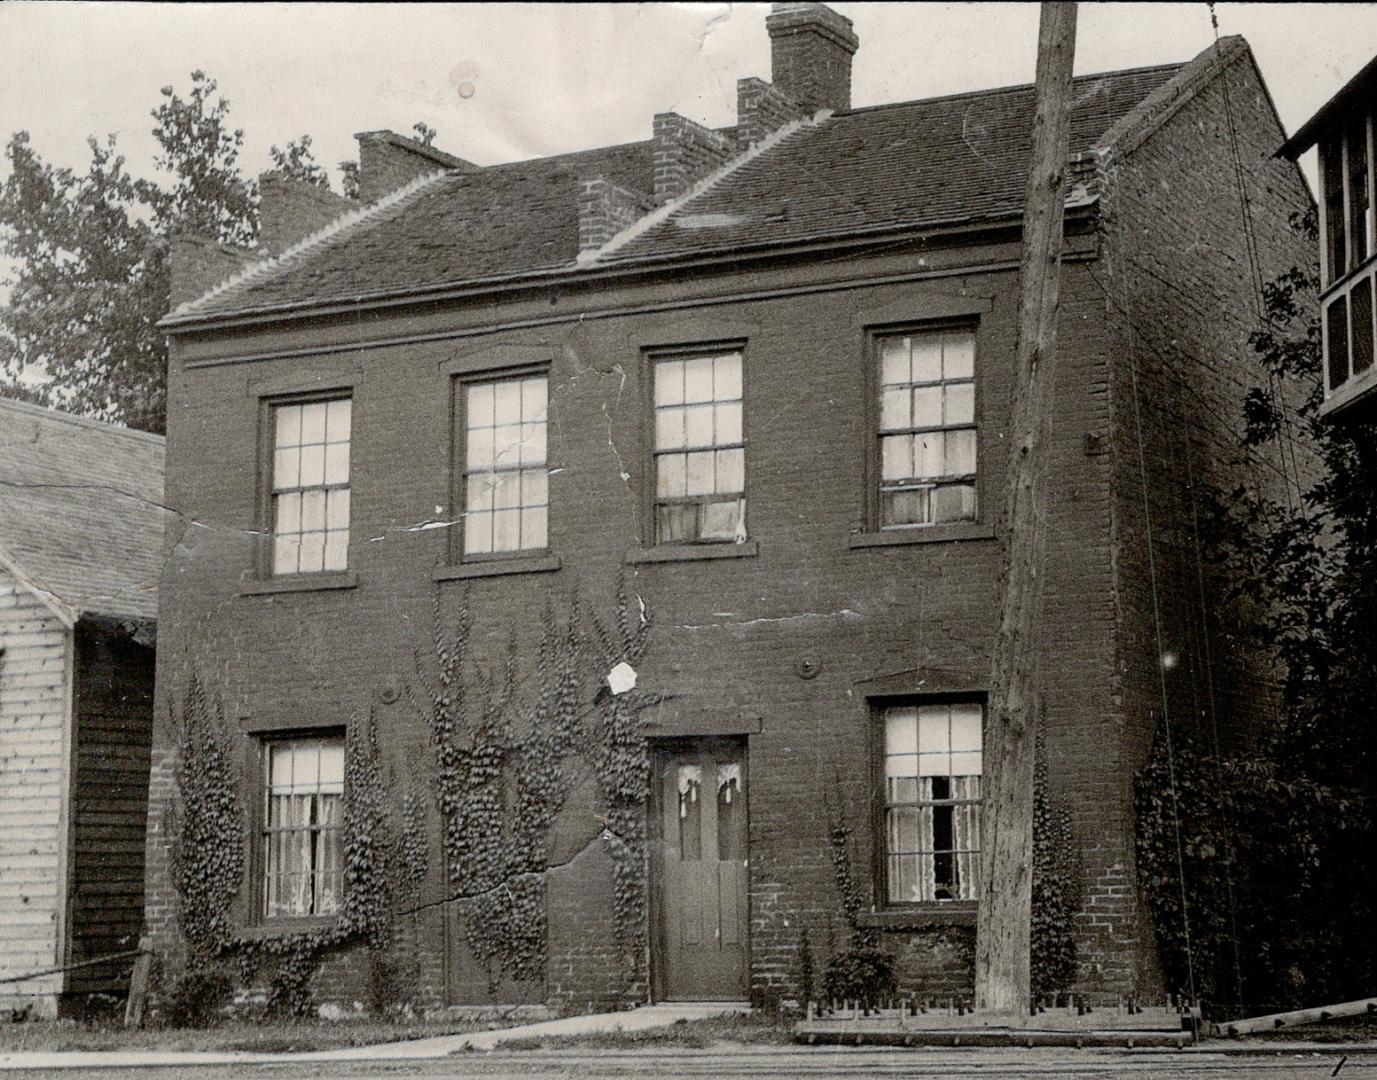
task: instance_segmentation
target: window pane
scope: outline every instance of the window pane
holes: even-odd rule
[[[910,426],[910,392],[905,389],[887,389],[882,392],[881,407],[881,429],[906,428]]]
[[[493,439],[494,433],[492,428],[471,429],[466,434],[465,463],[467,469],[477,469],[486,468],[492,465],[495,453]]]
[[[300,471],[299,484],[303,487],[318,486],[324,484],[324,444],[303,446],[300,451]]]
[[[920,754],[926,754],[949,751],[950,747],[950,708],[946,706],[926,706],[919,710],[918,749]]]
[[[523,422],[544,424],[547,418],[548,404],[548,381],[545,376],[523,380],[521,387],[521,414]]]
[[[716,465],[717,473],[715,490],[720,493],[744,492],[744,449],[737,449],[718,451]]]
[[[521,463],[526,464],[544,464],[546,459],[546,424],[542,423],[523,423],[521,430]]]
[[[973,428],[946,432],[946,464],[944,472],[948,475],[966,475],[976,472],[976,433]]]
[[[523,507],[531,507],[548,504],[548,474],[544,468],[523,471],[521,485],[521,499]]]
[[[701,539],[730,541],[744,536],[743,519],[744,500],[734,499],[729,501],[708,503],[703,505]]]
[[[943,349],[944,356],[943,379],[969,379],[973,377],[975,336],[968,331],[955,331],[944,334]]]
[[[301,444],[305,445],[310,444],[323,444],[325,440],[325,427],[327,403],[323,402],[313,402],[302,406]]]
[[[913,427],[939,427],[942,423],[942,398],[943,388],[939,386],[917,388],[913,389]]]
[[[668,454],[657,457],[658,469],[657,491],[660,496],[681,497],[687,494],[686,483],[686,456],[682,454]]]
[[[521,548],[526,549],[539,549],[547,546],[547,510],[544,506],[535,508],[523,510],[521,514]]]
[[[685,402],[690,403],[707,402],[713,400],[713,357],[700,357],[684,361],[685,385]]]
[[[702,768],[697,765],[679,765],[678,772],[679,857],[681,861],[696,861],[702,858],[701,818],[702,814]]]
[[[979,776],[982,771],[982,755],[978,752],[966,752],[964,753],[952,753],[951,758],[950,775],[955,776]]]
[[[318,572],[323,569],[324,547],[324,533],[320,532],[302,534],[299,562],[299,572],[305,573]]]
[[[494,462],[499,467],[512,467],[520,463],[521,427],[519,423],[498,425],[494,430]]]
[[[1347,298],[1339,295],[1330,305],[1326,312],[1328,349],[1326,354],[1328,363],[1329,386],[1331,390],[1343,384],[1349,377],[1348,339],[1347,328]]]
[[[943,432],[937,431],[913,436],[913,455],[912,476],[922,478],[941,476],[944,472],[943,449],[945,442]]]
[[[974,520],[975,515],[975,491],[973,485],[963,484],[941,485],[931,491],[929,500],[930,520],[934,523]]]
[[[951,744],[954,751],[979,750],[981,746],[983,709],[979,704],[963,703],[954,705],[950,707],[951,729]]]
[[[746,819],[744,809],[743,779],[740,764],[727,763],[717,766],[717,855],[719,860],[730,861],[746,858]]]
[[[913,358],[912,363],[912,381],[916,383],[937,381],[942,378],[942,342],[941,335],[930,333],[912,337]]]
[[[658,409],[655,414],[656,426],[656,449],[676,449],[685,446],[685,425],[684,408],[676,408]]]
[[[887,526],[928,523],[929,518],[929,499],[930,491],[926,488],[882,493],[881,524]]]
[[[466,515],[464,523],[464,551],[472,553],[487,553],[492,551],[492,514],[488,512],[471,512]]]
[[[331,485],[347,483],[349,478],[350,445],[348,442],[329,444],[325,449],[324,483]]]
[[[347,569],[347,555],[348,535],[347,531],[333,530],[326,533],[325,547],[323,565],[323,570],[342,570]]]
[[[494,423],[494,386],[491,382],[470,385],[467,390],[467,423],[470,429],[481,426],[490,428]]]
[[[1350,295],[1352,311],[1351,326],[1352,330],[1351,367],[1354,374],[1364,372],[1373,365],[1373,316],[1372,277],[1368,276],[1354,284]]]
[[[488,473],[471,474],[466,480],[466,510],[471,511],[491,510],[494,504],[494,490],[496,482],[496,474]]]
[[[974,383],[966,383],[950,384],[945,387],[945,410],[942,422],[948,425],[969,424],[974,422]]]
[[[739,402],[717,405],[715,409],[715,442],[719,445],[742,442],[742,407]]]
[[[497,382],[494,386],[495,410],[495,424],[499,426],[515,424],[519,424],[521,417],[521,382],[509,379]],[[503,444],[499,438],[499,448]]]
[[[663,543],[686,542],[692,539],[696,523],[697,506],[693,504],[669,504],[658,506],[656,512],[658,541]]]
[[[274,458],[274,467],[273,484],[276,489],[292,488],[298,486],[300,451],[296,448],[286,448],[275,451]]]
[[[658,362],[655,367],[654,376],[655,402],[656,406],[680,404],[684,401],[684,362],[680,360],[671,360]]]
[[[913,475],[911,450],[912,440],[909,435],[884,437],[881,441],[882,457],[882,477],[887,480],[905,479]]]
[[[349,442],[351,435],[351,421],[352,403],[350,398],[333,400],[327,404],[326,435],[326,441],[330,443]]]
[[[276,514],[275,532],[280,534],[298,532],[300,528],[302,495],[298,492],[290,492],[275,496],[274,503]]]
[[[274,411],[276,424],[275,439],[275,446],[279,448],[299,445],[301,430],[301,406],[285,405],[276,407]]]
[[[714,454],[711,450],[687,454],[687,495],[708,494],[714,490]]]
[[[885,733],[886,753],[891,754],[915,752],[917,745],[917,714],[916,709],[906,707],[887,710],[885,717],[886,729]]]
[[[323,530],[326,526],[325,518],[326,498],[326,492],[320,488],[301,493],[301,531]]]
[[[494,507],[499,510],[518,507],[520,503],[520,472],[510,471],[496,474],[493,479],[494,485]]]
[[[720,401],[738,399],[742,398],[742,362],[740,354],[731,354],[714,358],[714,398]]]
[[[685,422],[686,445],[690,447],[703,447],[713,445],[713,406],[707,405],[685,409]]]
[[[274,537],[273,560],[272,570],[274,574],[290,574],[299,572],[299,536],[295,534]]]
[[[903,337],[887,337],[880,340],[881,368],[881,380],[883,385],[907,384],[910,380],[909,353],[909,340]]]
[[[519,549],[520,510],[499,510],[493,512],[493,551],[510,551]]]
[[[350,493],[348,489],[342,489],[329,492],[327,505],[326,524],[328,528],[339,530],[348,528],[350,520]]]

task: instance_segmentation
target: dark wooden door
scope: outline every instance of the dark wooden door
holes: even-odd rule
[[[748,995],[747,826],[747,784],[744,742],[733,740],[716,740],[675,745],[656,754],[657,779],[655,864],[659,946],[658,969],[659,997],[663,1000],[740,1000]]]

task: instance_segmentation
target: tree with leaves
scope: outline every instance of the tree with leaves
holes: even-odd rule
[[[154,432],[165,429],[167,343],[155,323],[169,308],[169,238],[187,232],[244,248],[253,244],[258,232],[257,183],[240,172],[244,130],[229,126],[229,102],[218,94],[214,78],[195,70],[186,96],[164,86],[160,104],[151,112],[158,148],[154,178],[133,176],[113,137],[88,139],[91,158],[84,173],[45,162],[24,130],[13,134],[5,149],[11,173],[0,189],[0,252],[12,269],[0,286],[9,291],[0,313],[0,392]],[[327,172],[314,160],[309,134],[270,150],[274,168],[294,179],[329,188]],[[357,193],[357,165],[345,173],[345,194]]]

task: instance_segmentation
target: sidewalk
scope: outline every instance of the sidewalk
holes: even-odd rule
[[[51,1069],[113,1069],[347,1061],[390,1061],[436,1059],[464,1051],[489,1051],[510,1040],[536,1036],[628,1032],[664,1026],[683,1020],[697,1020],[725,1014],[748,1012],[748,1006],[734,1002],[664,1003],[626,1011],[576,1016],[506,1028],[327,1051],[275,1054],[240,1052],[150,1051],[0,1052],[0,1071]]]

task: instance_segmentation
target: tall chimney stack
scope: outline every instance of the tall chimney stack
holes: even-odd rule
[[[822,3],[775,3],[766,21],[772,49],[772,81],[775,88],[811,113],[821,109],[840,111],[850,109],[852,57],[860,45],[850,20]]]

